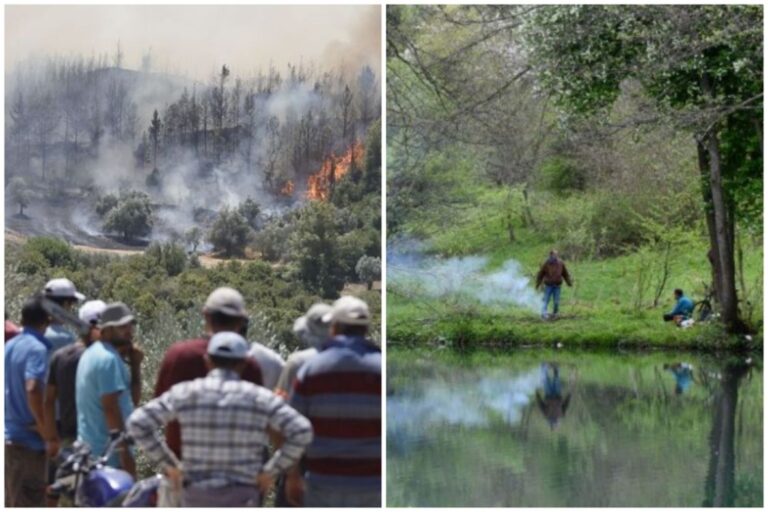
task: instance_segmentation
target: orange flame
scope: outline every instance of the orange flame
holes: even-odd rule
[[[287,180],[283,186],[280,191],[280,195],[281,194],[285,196],[290,197],[293,195],[295,186],[292,180]]]
[[[361,142],[355,142],[342,156],[338,157],[333,153],[324,161],[320,170],[316,173],[309,176],[307,184],[307,198],[314,200],[322,200],[324,201],[328,199],[333,185],[349,171],[353,162],[357,164],[361,164],[364,154],[364,148]]]

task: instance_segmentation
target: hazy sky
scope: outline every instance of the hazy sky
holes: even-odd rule
[[[230,66],[235,76],[246,76],[260,67],[266,68],[271,61],[282,72],[287,62],[312,61],[324,68],[343,62],[348,66],[370,65],[380,74],[380,6],[374,6],[173,6],[6,6],[5,23],[6,72],[12,69],[15,63],[34,55],[87,56],[106,53],[113,57],[119,39],[124,56],[123,68],[139,69],[142,55],[151,47],[154,69],[187,75],[205,81],[224,63]]]

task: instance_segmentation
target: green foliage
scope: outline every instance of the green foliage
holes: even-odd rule
[[[261,253],[263,258],[268,261],[279,261],[283,259],[288,255],[290,247],[290,238],[292,230],[292,225],[281,220],[276,220],[269,223],[255,235],[255,246]]]
[[[208,233],[208,241],[213,245],[215,250],[221,252],[226,256],[230,257],[235,256],[243,256],[247,244],[251,235],[251,230],[247,221],[239,211],[225,207],[220,211],[216,220]]]
[[[344,285],[345,268],[340,264],[340,246],[336,220],[336,211],[332,204],[320,202],[312,202],[302,210],[292,241],[292,260],[296,262],[298,269],[298,276],[307,288],[326,298],[335,298]]]
[[[370,291],[373,281],[381,279],[381,262],[380,258],[365,255],[360,258],[355,266],[355,271],[360,280],[367,284]]]
[[[373,194],[380,196],[381,192],[381,159],[382,155],[381,136],[381,122],[379,120],[369,128],[366,138],[365,149],[364,193]]]
[[[638,222],[632,205],[629,199],[605,194],[599,197],[595,204],[590,223],[590,230],[595,241],[596,257],[602,257],[615,256],[625,251],[638,246],[644,241],[642,229]]]
[[[247,222],[250,227],[255,230],[258,228],[258,219],[261,212],[260,206],[251,198],[248,198],[238,206],[237,211]]]
[[[137,191],[132,191],[127,193],[122,194],[116,206],[109,210],[104,221],[104,229],[109,232],[118,233],[126,240],[138,237],[148,236],[151,232],[154,223],[154,219],[149,197],[147,194]]]
[[[562,196],[576,190],[585,190],[587,173],[586,171],[565,158],[555,157],[544,162],[538,171],[543,189]]]
[[[32,199],[31,191],[23,178],[19,176],[15,176],[11,180],[8,186],[9,194],[11,201],[19,206],[19,215],[23,215],[24,208],[28,207]]]
[[[188,263],[186,252],[183,247],[172,242],[163,243],[157,242],[150,245],[145,252],[146,258],[153,260],[156,265],[164,269],[169,276],[175,276],[184,271]]]
[[[106,195],[99,197],[96,203],[95,208],[96,213],[103,219],[109,212],[117,206],[119,201],[117,196],[113,194],[106,194]]]
[[[188,245],[192,246],[192,251],[196,252],[198,247],[202,240],[203,236],[203,232],[201,228],[197,226],[194,226],[184,233],[184,242]]]
[[[70,270],[76,270],[79,266],[79,262],[75,251],[71,248],[69,244],[63,240],[50,237],[35,237],[29,239],[24,247],[23,259],[36,260],[44,264],[48,267],[58,267]],[[38,258],[39,255],[42,259]]]

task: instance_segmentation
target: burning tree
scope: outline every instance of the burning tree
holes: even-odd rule
[[[307,198],[314,200],[318,200],[327,201],[329,198],[337,181],[347,174],[353,166],[361,163],[365,152],[363,144],[359,142],[355,142],[350,147],[341,157],[337,157],[333,152],[324,162],[320,170],[308,178],[308,183]]]

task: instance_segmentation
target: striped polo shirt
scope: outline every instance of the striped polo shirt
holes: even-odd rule
[[[291,405],[311,421],[315,438],[306,451],[305,465],[307,481],[318,487],[329,487],[348,491],[379,490],[381,485],[381,351],[376,345],[362,337],[337,336],[326,343],[320,353],[307,361],[298,372],[291,398]]]

